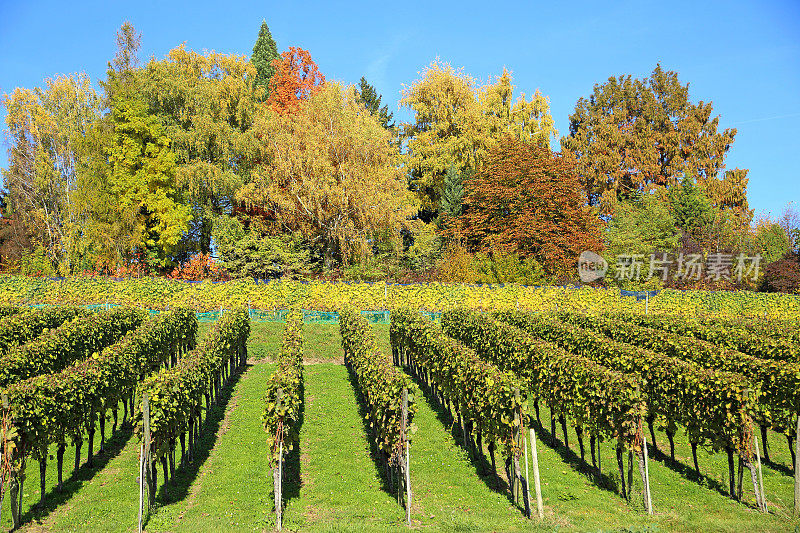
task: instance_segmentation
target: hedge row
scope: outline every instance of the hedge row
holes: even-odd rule
[[[79,316],[85,316],[90,313],[83,308],[68,306],[57,306],[39,309],[30,309],[8,315],[0,320],[0,354],[3,354],[13,347],[18,346],[36,338],[48,329],[55,328]]]
[[[612,370],[582,356],[570,353],[550,343],[535,338],[523,330],[495,319],[488,315],[464,309],[456,309],[442,314],[442,325],[445,332],[472,347],[481,358],[514,373],[525,381],[531,399],[545,401],[556,414],[575,420],[579,430],[587,429],[591,435],[612,438],[633,450],[639,451],[640,424],[645,411],[637,377]]]
[[[638,375],[642,378],[651,428],[656,419],[664,425],[672,445],[672,436],[679,425],[685,428],[689,439],[694,445],[704,444],[716,449],[732,449],[742,453],[749,450],[749,442],[744,441],[752,425],[748,414],[753,407],[753,402],[748,395],[749,384],[741,375],[710,369],[703,369],[692,363],[636,346],[615,341],[599,333],[559,320],[553,316],[514,311],[496,313],[497,318],[522,329],[535,336],[557,344],[566,350],[621,372]]]
[[[0,357],[0,386],[5,387],[15,382],[35,376],[59,371],[71,364],[86,358],[118,341],[124,335],[138,327],[147,319],[148,313],[144,310],[128,308],[115,308],[115,309],[83,316],[48,331],[27,344],[11,349]]]
[[[174,365],[148,377],[141,382],[138,389],[141,399],[146,394],[149,400],[151,448],[145,452],[155,461],[161,460],[166,481],[174,474],[176,439],[180,438],[183,452],[182,460],[191,460],[199,434],[202,418],[202,398],[206,400],[206,411],[216,402],[222,388],[234,372],[245,365],[247,352],[246,345],[250,330],[249,318],[246,310],[226,311],[199,346],[183,357]],[[143,414],[140,403],[137,413],[137,433],[143,438]],[[156,480],[153,475],[150,495],[155,493]],[[187,456],[185,438],[189,438],[189,456]],[[156,474],[153,464],[151,473]]]
[[[264,398],[265,409],[261,419],[267,435],[267,443],[271,453],[271,465],[275,467],[280,459],[277,443],[283,442],[286,451],[290,450],[299,442],[299,424],[304,396],[303,365],[303,331],[302,312],[295,310],[287,315],[283,333],[282,347],[277,357],[277,368],[268,381]]]
[[[475,352],[460,342],[447,336],[438,324],[409,309],[403,309],[392,312],[390,332],[392,346],[400,360],[407,359],[416,373],[425,373],[446,404],[450,403],[464,421],[467,432],[477,434],[479,443],[483,436],[490,444],[490,451],[494,449],[494,443],[499,442],[503,447],[505,456],[510,457],[519,451],[519,443],[514,439],[515,417],[523,413],[526,394],[525,385],[512,372],[500,370],[497,366],[480,358]]]
[[[389,358],[378,349],[374,334],[368,322],[359,312],[349,308],[344,308],[339,311],[339,323],[341,342],[345,357],[345,364],[353,371],[364,399],[368,407],[368,418],[378,450],[392,457],[398,457],[403,448],[402,431],[402,402],[404,389],[409,389],[407,423],[411,424],[416,408],[412,391],[412,381],[407,375],[397,369]],[[413,428],[407,426],[407,439],[413,432]]]

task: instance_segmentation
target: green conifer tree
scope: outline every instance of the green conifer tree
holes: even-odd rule
[[[456,167],[451,165],[447,170],[445,177],[443,190],[440,201],[441,212],[445,213],[454,218],[459,216],[462,211],[462,200],[465,192],[463,183],[469,172],[459,173]]]
[[[356,89],[358,96],[358,101],[364,104],[368,111],[378,118],[381,125],[385,128],[390,130],[394,128],[394,124],[391,122],[393,114],[388,112],[388,105],[380,106],[381,102],[382,96],[378,94],[375,88],[367,82],[366,78],[362,76],[360,80],[358,88]]]
[[[258,37],[254,46],[251,60],[257,71],[256,85],[262,86],[267,90],[275,69],[272,62],[279,57],[276,44],[265,21],[262,22]]]

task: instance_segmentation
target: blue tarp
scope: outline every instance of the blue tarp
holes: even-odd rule
[[[620,290],[621,296],[631,296],[635,297],[637,301],[644,300],[648,298],[652,298],[657,295],[660,291],[659,290],[645,291],[636,291]]]

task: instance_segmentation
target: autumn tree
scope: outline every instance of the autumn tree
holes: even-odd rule
[[[3,97],[2,103],[6,110],[7,139],[9,143],[7,168],[2,171],[4,187],[6,191],[4,217],[13,231],[9,235],[17,244],[17,250],[30,241],[42,244],[51,261],[55,263],[64,261],[67,268],[78,252],[81,229],[85,221],[74,197],[79,186],[78,169],[81,160],[80,147],[84,133],[101,115],[101,100],[92,88],[89,78],[84,73],[47,79],[44,86],[31,89],[18,88]]]
[[[800,211],[798,211],[791,201],[790,203],[786,205],[778,222],[789,238],[790,244],[790,250],[796,252],[800,252]]]
[[[358,101],[364,105],[368,111],[374,115],[384,128],[391,130],[395,127],[392,121],[393,113],[388,112],[388,105],[381,106],[382,97],[372,85],[362,76],[356,90]]]
[[[170,141],[157,117],[148,113],[145,103],[130,99],[113,108],[112,117],[114,126],[113,143],[109,158],[112,167],[110,189],[116,200],[118,213],[129,229],[131,250],[138,248],[146,249],[151,266],[165,267],[171,264],[169,254],[186,230],[191,216],[190,208],[182,202],[182,198],[175,185],[176,158],[170,147]]]
[[[414,112],[414,122],[403,124],[401,135],[407,146],[406,163],[412,175],[411,186],[421,199],[423,207],[431,213],[437,213],[447,171],[453,165],[459,173],[477,167],[491,149],[495,147],[503,135],[511,135],[521,140],[547,144],[556,131],[549,110],[548,99],[536,91],[529,101],[522,93],[515,102],[511,74],[506,70],[490,84],[482,86],[472,77],[446,63],[436,60],[424,71],[421,78],[405,88],[400,104]]]
[[[604,235],[606,243],[606,257],[611,269],[611,278],[616,274],[615,267],[617,259],[621,256],[638,256],[641,261],[649,261],[641,273],[644,279],[648,274],[650,255],[655,253],[660,259],[665,252],[670,256],[676,251],[680,235],[676,221],[669,208],[668,204],[654,194],[636,194],[630,198],[615,204],[615,209]]]
[[[300,102],[307,99],[318,90],[325,83],[325,77],[319,70],[308,51],[298,47],[290,47],[287,51],[283,52],[280,58],[273,61],[274,72],[269,85],[269,96],[266,102],[273,111],[278,114],[293,114],[299,112]]]
[[[170,255],[188,227],[192,212],[183,201],[183,196],[176,186],[176,156],[171,147],[171,140],[165,132],[161,119],[150,110],[144,92],[144,72],[136,67],[140,39],[129,23],[125,23],[117,34],[118,50],[113,61],[109,63],[106,80],[102,83],[110,111],[106,126],[97,125],[92,133],[104,156],[90,161],[98,175],[106,175],[94,198],[93,213],[97,234],[109,237],[98,243],[104,250],[102,255],[117,262],[130,261],[136,253],[153,268],[165,268],[172,263]]]
[[[255,85],[262,87],[265,95],[275,70],[274,61],[279,58],[277,47],[265,20],[263,20],[251,56],[251,62],[254,67],[256,72],[255,79]]]
[[[570,133],[561,140],[562,148],[576,157],[578,172],[589,202],[605,215],[613,212],[615,202],[656,187],[668,187],[690,178],[718,208],[735,210],[747,224],[751,216],[746,199],[747,171],[740,169],[725,171],[725,157],[734,141],[736,128],[719,131],[719,116],[713,116],[712,102],[690,102],[688,85],[680,84],[677,72],[665,70],[658,64],[649,77],[639,80],[629,75],[609,78],[606,83],[596,85],[589,98],[580,98],[570,119]]]
[[[765,264],[761,290],[772,292],[783,292],[791,294],[800,294],[800,254],[793,252],[788,252],[780,259],[766,265]]]
[[[176,187],[183,192],[193,211],[193,219],[185,245],[193,251],[208,253],[211,248],[211,233],[214,218],[231,210],[234,193],[248,178],[251,167],[257,159],[258,141],[249,131],[261,109],[264,88],[257,85],[256,67],[246,57],[212,52],[201,54],[181,46],[174,49],[162,60],[151,60],[141,74],[141,93],[147,101],[150,112],[158,116],[164,126],[164,132],[172,141],[170,147],[176,156]]]
[[[113,59],[108,64],[106,80],[100,82],[105,92],[106,104],[110,106],[114,102],[137,97],[139,88],[138,78],[139,59],[138,55],[141,44],[141,35],[130,22],[126,21],[121,26],[116,35],[117,50]]]
[[[405,220],[416,212],[410,200],[405,180],[397,165],[397,154],[391,145],[389,132],[359,103],[353,87],[343,87],[335,83],[326,83],[316,91],[294,112],[263,119],[255,125],[256,134],[262,139],[269,164],[264,165],[254,175],[254,179],[239,191],[236,198],[250,208],[257,208],[275,222],[275,233],[299,231],[323,256],[328,267],[336,261],[346,265],[371,254],[370,240],[389,231],[399,247],[400,232]]]
[[[757,253],[761,256],[763,264],[767,264],[781,259],[786,253],[791,251],[791,237],[778,222],[776,222],[769,217],[760,217],[754,224],[752,229],[753,241],[753,254]]]
[[[599,222],[585,204],[575,167],[568,158],[552,152],[540,143],[523,141],[507,134],[487,154],[483,165],[466,182],[467,193],[463,199],[464,213],[460,218],[462,230],[469,246],[476,251],[507,253],[537,259],[549,276],[569,275],[583,249],[599,251],[602,247]]]

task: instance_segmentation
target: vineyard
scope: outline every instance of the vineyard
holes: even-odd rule
[[[387,310],[405,307],[440,312],[458,306],[481,310],[539,310],[557,311],[650,313],[700,317],[754,318],[771,331],[771,321],[796,324],[800,311],[800,296],[776,293],[690,291],[666,290],[636,297],[622,294],[618,289],[526,286],[516,284],[494,285],[474,285],[451,283],[401,284],[307,281],[254,280],[250,278],[217,283],[211,281],[189,282],[159,278],[116,278],[94,277],[44,278],[0,275],[0,305],[115,305],[161,309],[183,307],[206,312],[245,307],[260,310],[285,310],[293,308],[321,311],[335,311],[346,304],[364,310]]]
[[[6,305],[0,308],[0,386],[2,390],[0,497],[2,527],[23,530],[194,531],[198,530],[379,531],[426,528],[448,531],[598,530],[603,529],[691,531],[730,530],[781,531],[797,527],[800,483],[797,461],[800,402],[800,335],[789,315],[793,300],[758,303],[755,295],[732,295],[718,303],[730,313],[685,315],[708,296],[663,292],[644,303],[609,291],[511,286],[414,286],[235,282],[191,285],[150,281],[67,280],[62,305],[26,307],[10,295],[14,280],[5,277],[0,287]],[[300,308],[324,301],[323,309],[336,311],[337,325],[305,323]],[[196,312],[208,308],[190,304],[196,294],[216,295],[221,311],[214,322],[198,322]],[[254,307],[271,308],[258,298],[272,298],[273,309],[291,308],[281,322],[256,321]],[[40,281],[38,304],[53,304],[59,281]],[[162,295],[160,310],[132,300],[135,289]],[[87,309],[103,286],[118,290],[101,309]],[[359,309],[388,310],[389,324],[371,324]],[[758,305],[773,305],[766,317],[742,318]],[[241,295],[227,291],[249,286]]]

